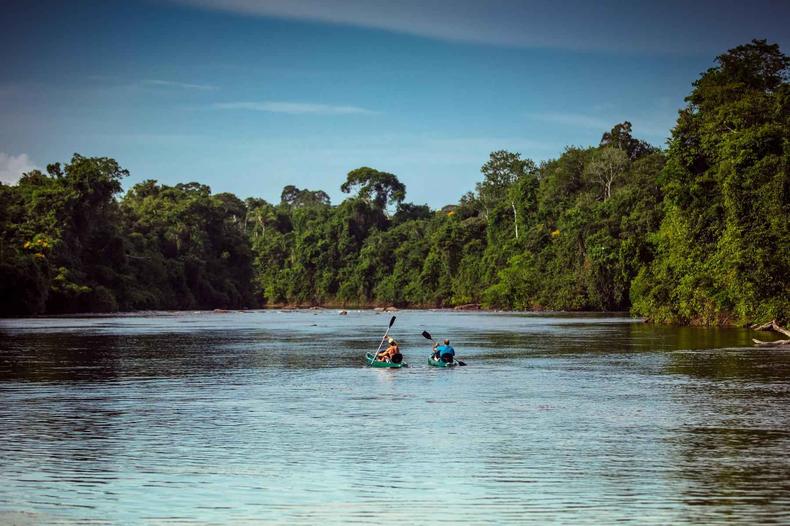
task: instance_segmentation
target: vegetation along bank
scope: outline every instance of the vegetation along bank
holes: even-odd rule
[[[790,60],[774,45],[757,40],[724,53],[694,84],[664,150],[633,137],[628,121],[615,125],[594,148],[569,147],[556,159],[537,164],[515,152],[495,151],[481,168],[482,180],[457,203],[438,210],[406,201],[406,188],[395,175],[366,167],[351,170],[340,188],[350,196],[334,207],[325,192],[285,186],[279,204],[212,191],[198,182],[168,186],[150,180],[135,185],[121,196],[123,178],[129,174],[114,159],[74,156],[70,162],[25,174],[16,186],[0,185],[0,315],[153,309],[243,308],[276,304],[438,306],[473,304],[502,309],[627,310],[661,323],[738,324],[790,317],[790,86]]]

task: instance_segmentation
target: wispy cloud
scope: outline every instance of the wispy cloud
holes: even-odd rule
[[[229,110],[239,110],[293,114],[336,115],[373,114],[378,112],[355,106],[343,105],[332,105],[298,102],[270,101],[265,101],[261,102],[235,102],[217,103],[212,106],[214,109]]]
[[[141,81],[141,84],[148,86],[183,89],[206,91],[213,91],[218,89],[216,86],[204,84],[190,83],[176,81],[157,79],[146,79]]]
[[[13,184],[17,182],[23,173],[28,172],[36,168],[34,164],[27,154],[23,153],[16,156],[0,152],[0,182],[7,184]]]
[[[378,29],[443,40],[521,47],[546,47],[589,51],[594,50],[622,53],[697,53],[705,55],[725,49],[733,43],[747,41],[757,34],[782,43],[787,42],[786,21],[790,10],[789,4],[770,0],[708,0],[693,2],[685,0],[665,0],[661,2],[637,2],[634,8],[624,9],[622,0],[567,0],[563,2],[552,0],[429,0],[400,0],[396,2],[384,0],[169,0],[173,2],[209,10],[223,11],[245,16],[271,17]],[[754,15],[761,12],[775,14],[770,20]]]

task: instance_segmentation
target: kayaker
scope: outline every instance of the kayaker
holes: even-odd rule
[[[441,360],[447,363],[452,363],[454,359],[455,353],[454,348],[450,344],[449,339],[444,339],[443,344],[435,343],[434,348],[434,354],[433,356],[435,360]]]
[[[400,363],[402,360],[402,356],[399,350],[399,347],[397,342],[394,338],[390,337],[388,341],[389,346],[385,350],[380,352],[377,358],[380,361],[386,361],[394,363]]]

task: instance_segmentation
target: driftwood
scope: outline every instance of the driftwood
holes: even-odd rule
[[[471,303],[473,304],[469,304],[459,305],[454,307],[454,310],[480,310],[480,304],[479,304]]]
[[[752,329],[755,330],[767,331],[772,330],[784,335],[790,337],[790,331],[782,327],[774,320],[773,321],[757,326],[753,326]],[[768,342],[755,339],[751,339],[757,346],[773,347],[790,345],[790,339],[770,341]]]

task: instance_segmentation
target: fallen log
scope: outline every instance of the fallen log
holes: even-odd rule
[[[790,339],[786,340],[779,340],[768,342],[755,339],[751,339],[757,346],[766,347],[773,347],[786,346],[790,345]]]
[[[480,304],[473,303],[469,304],[458,305],[454,307],[454,310],[480,310]]]
[[[755,330],[767,331],[772,330],[786,336],[790,337],[790,331],[782,327],[774,320],[764,324],[751,327]],[[752,340],[757,346],[770,347],[776,347],[790,345],[790,339],[770,341],[764,341],[752,338]]]

